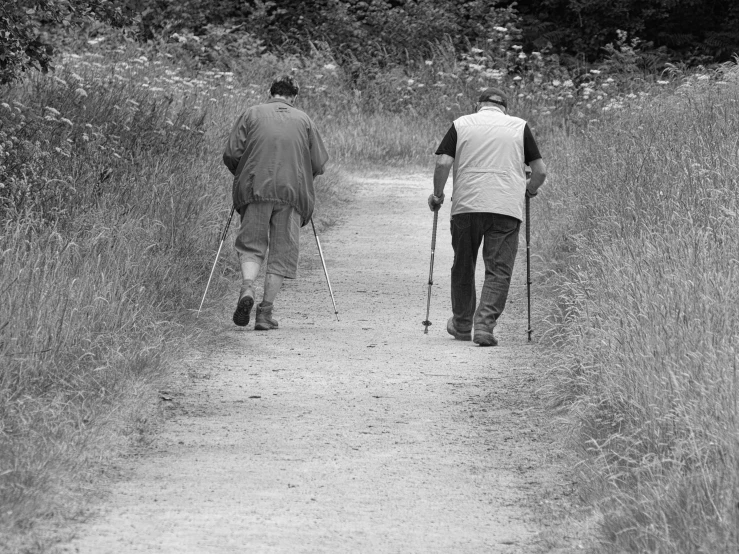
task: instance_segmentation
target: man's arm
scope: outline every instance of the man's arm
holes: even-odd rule
[[[236,122],[228,138],[223,156],[223,162],[231,173],[235,175],[237,169],[241,158],[244,153],[247,135],[245,118],[246,114],[243,114]]]
[[[310,153],[313,177],[323,174],[329,157],[328,153],[325,147],[320,132],[311,125],[308,130]]]
[[[530,162],[529,165],[532,171],[531,177],[527,182],[527,192],[529,196],[534,196],[538,193],[538,189],[542,186],[546,178],[546,166],[542,159],[540,158]]]
[[[428,201],[430,209],[433,211],[437,209],[443,204],[444,198],[444,194],[443,192],[452,166],[454,161],[454,158],[446,154],[442,154],[437,156],[434,174],[434,191]]]

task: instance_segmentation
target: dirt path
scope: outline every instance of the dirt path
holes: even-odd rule
[[[579,540],[562,531],[561,522],[542,519],[539,503],[563,503],[557,517],[566,512],[568,488],[557,462],[556,443],[543,429],[543,414],[534,393],[538,381],[531,367],[538,350],[525,342],[524,250],[520,251],[511,302],[497,333],[502,346],[488,349],[453,340],[444,329],[449,312],[449,269],[451,261],[447,205],[440,219],[430,334],[424,339],[423,325],[432,216],[424,204],[432,183],[430,175],[364,178],[345,222],[321,237],[342,321],[335,321],[312,236],[304,229],[300,278],[287,284],[275,308],[280,330],[263,333],[233,327],[230,298],[221,320],[223,339],[217,350],[189,370],[191,382],[173,402],[176,407],[153,446],[137,460],[131,478],[117,484],[102,515],[82,528],[77,539],[62,551],[87,553],[358,552],[574,552]]]

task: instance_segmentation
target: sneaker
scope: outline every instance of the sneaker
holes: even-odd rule
[[[497,346],[498,342],[493,333],[482,330],[475,329],[474,334],[473,342],[478,345],[487,347],[490,346]]]
[[[236,310],[234,311],[233,318],[233,322],[238,326],[244,327],[249,324],[251,310],[254,304],[253,291],[247,290],[240,298],[237,304]]]
[[[278,328],[278,323],[272,316],[273,306],[264,307],[260,304],[256,306],[255,330],[270,330]]]
[[[471,341],[471,331],[463,332],[458,332],[454,325],[454,320],[453,316],[448,319],[447,324],[447,332],[451,335],[457,340],[466,341]]]

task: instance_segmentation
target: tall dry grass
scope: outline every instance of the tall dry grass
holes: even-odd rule
[[[726,553],[739,551],[739,440],[737,355],[739,351],[739,118],[739,73],[736,68],[713,76],[691,77],[673,93],[635,102],[625,111],[594,121],[587,130],[553,144],[550,187],[538,205],[540,215],[548,217],[548,230],[537,237],[547,252],[552,275],[559,276],[559,296],[549,337],[563,353],[562,369],[554,375],[558,400],[569,406],[577,425],[576,441],[582,449],[588,487],[603,512],[604,552]]]

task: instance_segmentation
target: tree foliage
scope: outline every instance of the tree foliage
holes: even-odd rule
[[[585,60],[593,61],[601,56],[603,47],[617,39],[621,30],[631,37],[640,39],[645,47],[660,48],[675,57],[708,61],[724,60],[739,52],[739,3],[734,0],[516,0],[516,8],[523,18],[524,37],[530,48],[539,49],[550,47]]]
[[[3,0],[0,4],[0,83],[5,84],[14,80],[24,71],[30,68],[36,68],[46,72],[50,67],[53,50],[49,40],[47,30],[56,27],[69,27],[91,19],[97,19],[120,25],[127,21],[120,7],[115,6],[112,0]]]

